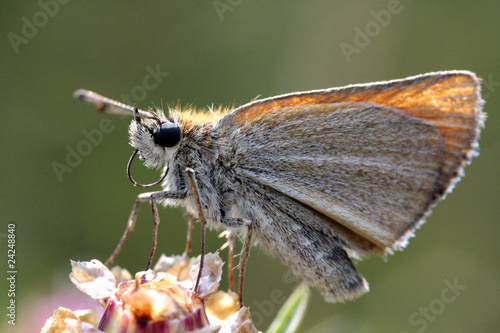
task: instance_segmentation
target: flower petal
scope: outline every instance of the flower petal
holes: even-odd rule
[[[85,293],[96,300],[102,300],[111,297],[116,291],[116,280],[113,274],[98,260],[93,260],[89,262],[71,261],[72,268],[72,272],[69,276],[71,280],[79,290]]]

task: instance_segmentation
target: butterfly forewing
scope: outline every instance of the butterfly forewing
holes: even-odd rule
[[[414,117],[426,120],[438,129],[442,135],[445,142],[445,156],[443,173],[441,179],[443,190],[448,186],[458,174],[465,160],[469,159],[472,151],[475,147],[480,129],[483,125],[484,120],[481,110],[482,101],[480,97],[479,81],[475,74],[467,71],[452,71],[425,74],[405,79],[361,85],[352,85],[346,87],[295,93],[255,101],[238,108],[220,120],[228,125],[238,126],[253,118],[272,109],[280,107],[310,104],[318,104],[342,102],[367,102],[374,103],[395,108]]]
[[[252,102],[234,110],[215,124],[228,142],[239,142],[231,148],[240,155],[238,169],[246,176],[282,192],[340,223],[383,249],[388,250],[397,245],[404,245],[407,237],[424,217],[434,202],[446,192],[461,173],[462,166],[470,158],[475,147],[479,130],[483,123],[478,79],[471,72],[439,72],[401,80],[290,94]]]

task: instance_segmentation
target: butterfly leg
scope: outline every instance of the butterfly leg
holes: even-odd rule
[[[235,257],[234,253],[235,241],[236,237],[234,231],[227,229],[219,235],[219,238],[226,237],[227,240],[226,243],[221,246],[219,250],[221,251],[228,247],[228,289],[234,292],[235,289],[234,284],[234,257]]]
[[[243,245],[242,250],[240,254],[240,260],[238,265],[239,271],[238,297],[240,308],[243,307],[243,284],[247,261],[249,256],[252,236],[253,231],[252,230],[252,225],[250,222],[247,226],[247,232],[244,244]]]
[[[192,239],[192,235],[194,223],[195,218],[191,215],[187,214],[185,214],[189,216],[188,225],[186,244],[184,254],[186,257],[189,256],[189,255],[191,251]]]
[[[156,203],[156,199],[160,199],[171,198],[181,199],[186,196],[186,192],[182,191],[175,191],[171,192],[165,191],[160,191],[158,192],[151,192],[143,193],[139,194],[134,204],[130,215],[127,224],[127,226],[118,244],[113,252],[110,257],[106,260],[105,265],[108,266],[111,264],[119,253],[128,236],[133,229],[135,225],[140,203],[147,201],[151,201],[152,205],[154,223],[155,225],[153,238],[154,242],[151,254],[148,263],[146,270],[148,269],[151,264],[156,248],[156,244],[159,221],[159,218]]]
[[[194,289],[197,294],[204,264],[205,248],[206,225],[207,223],[203,213],[199,192],[195,176],[195,171],[191,168],[186,168],[186,173],[189,186],[192,194],[195,200],[199,216],[199,220],[201,221],[202,225],[201,242],[200,265],[199,271],[197,277]]]
[[[225,217],[223,220],[223,224],[228,227],[247,227],[247,232],[245,240],[241,251],[239,255],[240,259],[239,264],[233,269],[239,269],[239,277],[238,294],[240,307],[244,306],[243,305],[243,285],[246,266],[248,259],[251,245],[251,241],[253,234],[252,226],[252,222],[248,220],[240,218]],[[230,269],[232,272],[232,264]]]

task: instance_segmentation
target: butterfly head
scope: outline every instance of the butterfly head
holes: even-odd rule
[[[131,146],[135,148],[140,158],[144,161],[144,165],[149,168],[159,169],[164,166],[168,159],[172,157],[178,149],[182,138],[182,132],[180,126],[172,118],[168,118],[161,110],[150,110],[145,114],[137,112],[135,118],[131,122],[129,126],[129,138]]]

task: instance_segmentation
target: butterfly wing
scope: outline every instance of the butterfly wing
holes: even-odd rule
[[[238,162],[235,166],[242,175],[280,191],[325,215],[386,251],[405,243],[412,230],[421,222],[432,205],[447,191],[462,172],[462,166],[472,156],[484,117],[480,109],[479,83],[474,74],[467,72],[443,72],[414,77],[402,80],[291,94],[253,102],[234,110],[216,123],[214,127],[227,142],[229,149]]]
[[[301,105],[346,102],[368,102],[394,108],[414,117],[425,120],[438,129],[445,143],[445,155],[441,181],[444,191],[460,175],[460,171],[465,162],[469,160],[477,143],[479,131],[483,126],[485,116],[481,109],[483,102],[480,96],[480,82],[474,73],[466,71],[449,71],[424,74],[404,79],[376,83],[345,86],[347,87],[294,93],[254,101],[235,109],[231,113],[220,119],[220,125],[224,127],[238,127],[266,112],[276,108]]]

